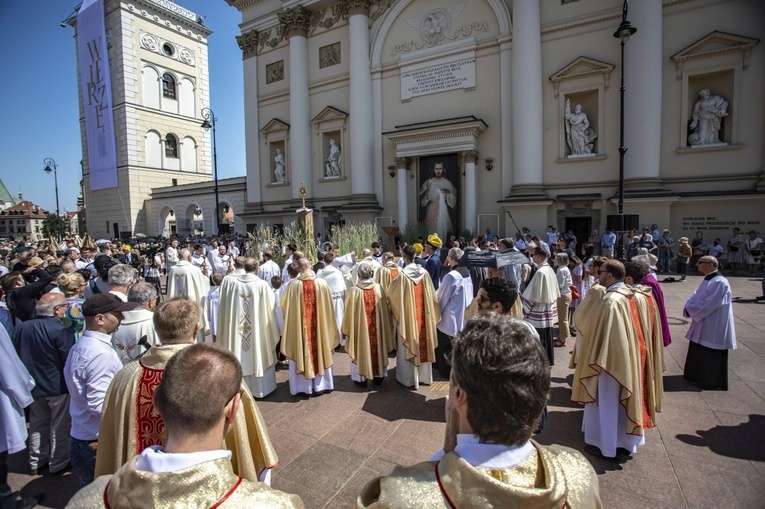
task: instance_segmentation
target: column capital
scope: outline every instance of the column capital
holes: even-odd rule
[[[259,33],[255,30],[251,30],[235,37],[238,45],[242,51],[243,59],[245,59],[256,56],[258,47],[259,37]]]
[[[479,152],[476,150],[471,150],[469,151],[464,151],[463,154],[466,163],[477,163],[477,162],[479,158]]]
[[[410,158],[406,157],[398,157],[395,159],[395,163],[396,169],[402,169],[407,170],[409,166],[410,160]]]
[[[283,31],[285,38],[289,39],[292,36],[301,36],[306,37],[311,26],[312,14],[311,12],[299,5],[293,8],[284,10],[277,14],[282,27],[280,27]]]
[[[349,17],[356,14],[361,14],[367,16],[369,15],[369,10],[370,6],[373,2],[370,0],[342,0],[338,6],[342,15],[345,17]]]

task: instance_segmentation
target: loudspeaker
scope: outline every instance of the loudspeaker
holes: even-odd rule
[[[630,229],[639,230],[639,214],[624,214],[624,227],[625,231],[629,231]],[[621,226],[620,223],[620,215],[607,215],[607,230],[619,231]]]

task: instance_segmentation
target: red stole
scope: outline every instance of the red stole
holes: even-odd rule
[[[303,297],[303,301],[305,313],[306,335],[306,341],[312,367],[314,373],[318,373],[318,364],[317,360],[318,354],[318,344],[316,340],[318,333],[318,317],[316,311],[316,293],[314,280],[307,279],[302,281]]]
[[[369,333],[370,347],[370,353],[372,368],[373,377],[383,377],[379,370],[378,347],[379,343],[378,336],[376,310],[376,301],[374,288],[363,290],[363,299],[365,315]]]
[[[136,456],[146,448],[153,445],[164,445],[165,426],[161,416],[157,413],[152,400],[154,392],[162,379],[163,370],[149,368],[141,365],[142,370],[138,385],[135,402],[136,408]]]

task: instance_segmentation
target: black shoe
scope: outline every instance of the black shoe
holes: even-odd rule
[[[624,448],[618,447],[617,446],[616,452],[618,457],[619,455],[624,456],[631,457],[632,453],[632,452]]]
[[[362,381],[355,381],[354,379],[353,384],[359,387],[366,388],[367,386],[368,385],[366,380]]]
[[[756,302],[757,301],[761,301],[765,300],[765,295],[761,296],[759,296],[755,297]]]
[[[21,497],[18,491],[14,493],[14,498],[19,497],[15,500],[13,508],[16,509],[31,509],[35,507],[41,503],[45,499],[45,494],[43,493],[37,495],[32,497]]]
[[[72,470],[73,468],[71,464],[72,463],[67,463],[67,465],[59,470],[58,470],[54,472],[49,472],[52,477],[58,477]]]
[[[373,383],[378,386],[381,386],[383,382],[384,378],[382,377],[377,377],[373,378]]]

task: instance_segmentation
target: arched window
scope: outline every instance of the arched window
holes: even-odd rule
[[[176,137],[171,134],[167,134],[165,138],[165,156],[171,158],[178,158],[178,141]]]
[[[176,82],[173,76],[168,73],[162,74],[162,81],[163,97],[174,99],[176,98]]]

